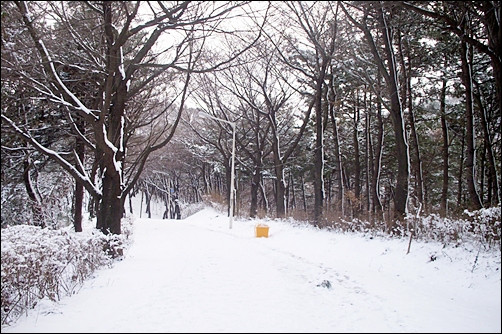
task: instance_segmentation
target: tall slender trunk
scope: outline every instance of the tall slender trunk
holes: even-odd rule
[[[331,76],[330,80],[328,96],[329,106],[329,113],[333,129],[334,153],[334,170],[337,190],[336,194],[337,194],[335,202],[337,210],[339,215],[344,216],[344,193],[342,173],[342,165],[340,147],[338,128],[337,121],[335,116],[336,98],[336,94],[335,90],[333,86],[333,76]]]
[[[381,26],[380,26],[384,41],[384,48],[389,72],[385,76],[389,90],[390,104],[390,113],[394,130],[396,145],[396,157],[398,165],[397,179],[395,189],[395,201],[393,223],[392,221],[388,229],[393,230],[397,221],[403,221],[407,212],[409,172],[409,150],[405,132],[403,113],[399,91],[397,68],[391,42],[392,28],[387,25],[385,16],[381,7],[379,17]]]
[[[296,200],[295,185],[293,175],[290,169],[289,178],[289,184],[288,189],[289,187],[291,195],[290,208],[293,210],[297,209],[296,208]]]
[[[384,124],[382,116],[382,105],[380,99],[377,99],[376,106],[377,111],[376,115],[377,119],[377,135],[375,141],[375,146],[372,160],[373,164],[372,175],[371,189],[372,193],[372,211],[376,217],[383,220],[383,208],[380,196],[379,185],[383,147],[383,140]],[[381,92],[381,78],[380,71],[378,71],[377,80],[377,92]]]
[[[231,181],[232,183],[231,176],[231,156],[229,156],[227,160],[226,169],[226,181],[227,179],[226,185],[227,183],[226,190],[226,196],[228,205],[227,212],[229,217],[230,217],[231,211],[231,197],[232,199],[231,192]],[[234,212],[231,213],[234,214]],[[235,205],[234,208],[235,210]]]
[[[322,106],[323,102],[323,89],[324,81],[327,65],[327,60],[324,60],[318,78],[317,77],[315,100],[316,98],[315,109],[315,130],[316,134],[314,152],[314,217],[316,227],[320,224],[323,217],[323,209],[325,195],[324,190],[324,131],[323,126],[324,122],[323,117],[323,110]]]
[[[446,116],[446,94],[447,80],[443,78],[442,83],[440,102],[440,106],[441,124],[443,139],[442,155],[443,157],[443,177],[441,198],[440,207],[440,215],[443,217],[447,216],[448,212],[448,199],[449,177],[449,137]]]
[[[305,212],[307,212],[307,204],[305,188],[305,183],[304,176],[302,173],[301,182],[302,197],[303,203],[303,207]]]
[[[462,65],[461,80],[466,90],[465,95],[465,99],[466,137],[467,152],[465,166],[465,173],[468,191],[470,200],[468,205],[470,210],[477,210],[483,207],[482,206],[476,186],[475,175],[475,169],[476,165],[475,160],[475,150],[476,152],[475,139],[474,114],[473,109],[472,78],[471,65],[469,59],[470,55],[472,52],[472,48],[469,48],[465,42],[461,42],[461,61]]]
[[[487,168],[488,166],[488,195],[487,202],[491,205],[495,206],[500,203],[500,190],[498,184],[498,177],[496,167],[495,157],[493,153],[493,148],[491,136],[490,136],[488,123],[486,113],[487,112],[481,99],[480,94],[473,94],[474,98],[477,103],[479,110],[481,125],[483,132],[483,140],[487,155],[488,161]]]
[[[269,210],[269,204],[264,183],[264,181],[263,177],[261,177],[260,182],[260,189],[262,200],[262,208],[264,212],[264,214],[267,214]]]
[[[80,180],[76,180],[75,185],[75,203],[74,220],[74,224],[73,222],[75,232],[82,232],[82,210],[84,194],[84,184]],[[77,133],[75,147],[76,154],[82,165],[84,165],[85,153],[85,145],[83,141]],[[85,130],[85,127],[82,119],[77,122],[77,127],[79,131],[83,134]],[[77,167],[80,171],[79,163],[77,163]]]
[[[355,201],[353,205],[353,216],[358,219],[360,212],[360,192],[361,188],[360,183],[360,176],[361,172],[360,159],[359,138],[358,136],[359,118],[360,118],[359,111],[359,94],[357,90],[354,93],[354,101],[353,130],[354,159],[355,163],[354,170],[354,195]]]
[[[491,199],[491,187],[487,192],[489,193],[485,202],[485,187],[486,165],[486,156],[487,146],[485,142],[483,142],[482,145],[479,155],[480,155],[479,160],[479,194],[480,200],[482,203],[486,203],[486,202],[490,203]]]
[[[371,166],[369,154],[370,144],[369,124],[370,122],[370,106],[367,100],[367,94],[365,86],[364,95],[364,100],[363,102],[365,111],[365,141],[364,158],[366,167],[365,180],[365,209],[367,213],[367,217],[369,216],[370,208],[370,172]]]
[[[274,158],[275,166],[275,172],[276,176],[275,185],[276,190],[275,194],[276,206],[276,214],[277,218],[284,218],[286,213],[285,190],[286,186],[285,185],[285,181],[284,168],[283,164],[282,159],[278,158]],[[273,155],[276,156],[280,153],[276,152],[278,153]]]
[[[408,62],[405,66],[404,61],[404,55],[400,56],[403,63],[403,72],[405,83],[406,102],[408,111],[408,116],[410,128],[410,134],[414,155],[414,160],[413,167],[415,178],[416,198],[419,203],[414,206],[423,206],[424,210],[427,210],[427,206],[425,202],[422,164],[422,160],[420,152],[419,138],[416,130],[415,117],[415,112],[413,107],[412,78],[412,63],[409,45],[406,49]],[[403,46],[399,43],[400,48]]]
[[[465,129],[462,129],[461,148],[461,154],[459,164],[459,170],[457,184],[458,182],[457,193],[457,207],[461,207],[462,206],[463,184],[464,180],[463,179],[463,174],[465,167],[464,168],[465,164],[464,162],[465,158],[465,139],[466,135],[465,133]]]

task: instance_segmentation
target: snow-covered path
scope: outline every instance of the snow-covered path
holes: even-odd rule
[[[472,265],[476,254],[464,249],[441,249],[441,245],[413,243],[410,254],[406,255],[407,241],[363,237],[318,230],[311,227],[276,221],[265,221],[270,227],[270,238],[255,238],[253,227],[258,221],[235,221],[232,229],[228,229],[228,219],[210,208],[183,220],[137,219],[134,224],[134,242],[122,261],[116,263],[113,268],[100,270],[76,295],[64,298],[57,304],[45,301],[11,327],[2,328],[2,332],[77,332],[81,333],[170,332],[413,332],[501,332],[501,316],[500,258],[486,257],[479,260],[479,269],[471,273]],[[430,254],[435,254],[437,260],[430,262]]]

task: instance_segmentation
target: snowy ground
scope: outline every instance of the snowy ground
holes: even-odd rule
[[[230,230],[227,217],[211,209],[205,209],[183,220],[135,219],[133,241],[123,260],[110,269],[102,269],[75,295],[54,303],[45,300],[11,327],[2,327],[2,333],[69,332],[80,333],[171,332],[402,332],[501,333],[501,294],[500,253],[480,253],[476,262],[478,247],[443,248],[438,243],[412,243],[411,252],[407,254],[408,240],[393,240],[330,232],[299,224],[278,221],[236,220]],[[270,228],[268,238],[255,238],[254,227],[257,223],[266,223]]]

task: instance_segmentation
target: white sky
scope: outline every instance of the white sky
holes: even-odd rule
[[[161,220],[162,208],[154,208],[154,218],[135,218],[133,242],[122,261],[117,262],[111,269],[101,269],[74,295],[55,303],[45,300],[10,327],[2,327],[2,333],[28,333],[49,332],[53,333],[198,332],[331,332],[430,332],[501,333],[501,294],[500,251],[489,254],[481,252],[475,266],[477,245],[443,249],[441,244],[412,242],[410,254],[406,255],[408,240],[397,240],[331,232],[292,222],[245,220],[236,219],[231,230],[227,216],[209,208],[181,220]],[[269,238],[255,238],[254,227],[259,222],[269,224]],[[322,286],[323,281],[330,281],[331,288]],[[433,253],[437,259],[430,262]]]

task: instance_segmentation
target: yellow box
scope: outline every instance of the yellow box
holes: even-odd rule
[[[264,237],[268,238],[269,228],[269,226],[263,225],[256,225],[255,228],[255,236],[258,237]]]

